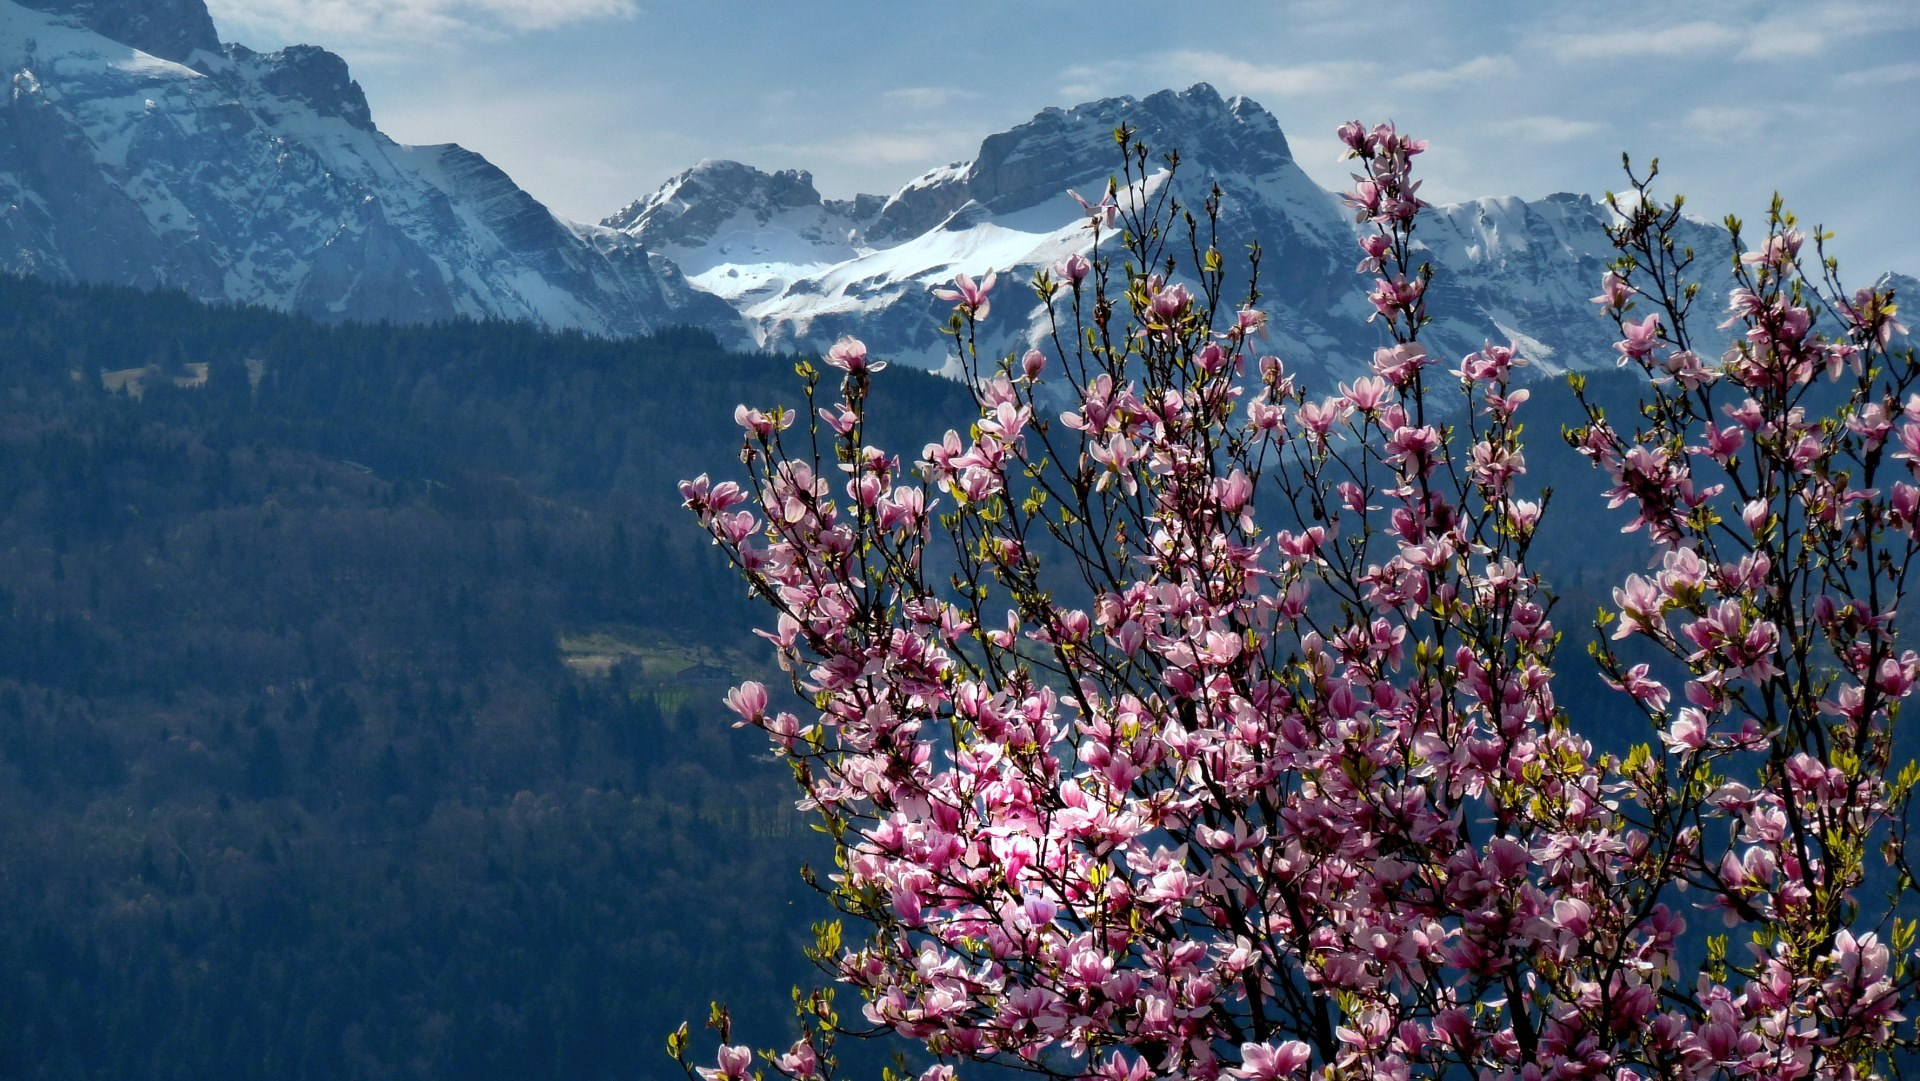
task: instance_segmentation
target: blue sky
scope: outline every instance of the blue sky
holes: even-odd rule
[[[1663,172],[1701,214],[1759,219],[1776,188],[1807,218],[1839,231],[1838,253],[1857,279],[1886,268],[1920,274],[1920,5],[1908,0],[1530,2],[1259,0],[975,0],[967,4],[856,0],[209,0],[223,37],[261,48],[312,41],[348,58],[384,130],[404,142],[458,142],[483,153],[565,217],[597,221],[703,157],[729,157],[766,169],[807,168],[827,196],[889,191],[930,166],[972,157],[980,139],[1048,106],[1203,82],[1256,99],[1278,116],[1303,167],[1328,186],[1344,179],[1331,131],[1344,118],[1387,119],[1432,140],[1425,193],[1438,199],[1616,188],[1620,152],[1661,157]]]

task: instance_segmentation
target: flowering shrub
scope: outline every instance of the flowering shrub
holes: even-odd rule
[[[851,339],[831,351],[839,392],[803,414],[740,408],[748,482],[686,482],[685,501],[776,615],[766,633],[811,709],[797,716],[749,682],[726,699],[741,724],[764,730],[837,848],[830,896],[866,937],[823,925],[816,957],[859,994],[866,1022],[922,1044],[940,1081],[971,1059],[1084,1078],[1851,1078],[1883,1075],[1914,1038],[1903,1014],[1914,985],[1914,924],[1894,911],[1912,886],[1903,843],[1915,769],[1893,773],[1893,725],[1920,665],[1897,641],[1902,574],[1920,548],[1920,400],[1889,292],[1841,293],[1829,266],[1803,271],[1803,236],[1776,206],[1764,244],[1737,263],[1726,354],[1709,361],[1688,336],[1691,254],[1673,243],[1679,217],[1640,181],[1617,204],[1619,260],[1596,301],[1621,324],[1620,360],[1648,373],[1650,398],[1629,428],[1592,406],[1573,444],[1608,475],[1652,561],[1618,588],[1597,659],[1623,710],[1645,713],[1658,737],[1623,760],[1597,752],[1554,698],[1557,632],[1544,585],[1527,563],[1546,500],[1527,489],[1516,350],[1493,344],[1445,366],[1421,342],[1431,270],[1418,263],[1417,139],[1352,122],[1339,135],[1360,169],[1347,201],[1365,228],[1360,266],[1385,340],[1368,374],[1315,395],[1260,349],[1257,250],[1245,303],[1231,303],[1214,231],[1219,193],[1194,217],[1149,176],[1147,150],[1119,131],[1125,171],[1088,213],[1089,248],[1033,282],[1054,323],[1050,347],[994,362],[971,347],[995,279],[955,281],[953,328],[981,413],[911,463],[865,442],[867,389],[881,366]],[[714,1066],[692,1066],[684,1027],[669,1043],[682,1064],[710,1081],[831,1077],[839,1019],[828,991],[801,998],[802,1038],[758,1067],[716,1010],[722,1046]]]

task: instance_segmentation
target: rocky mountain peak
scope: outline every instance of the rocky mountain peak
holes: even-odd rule
[[[1107,98],[1069,109],[1048,109],[1021,127],[987,137],[969,175],[977,199],[995,204],[1023,198],[1040,185],[1057,189],[1030,193],[1050,199],[1061,186],[1113,171],[1116,157],[1106,134],[1125,124],[1157,156],[1166,150],[1179,150],[1182,160],[1208,172],[1260,177],[1292,162],[1292,153],[1273,114],[1244,98],[1223,99],[1211,84],[1196,83],[1184,90],[1162,90],[1145,98]]]
[[[55,15],[66,16],[108,38],[164,59],[185,63],[195,50],[218,52],[221,45],[204,0],[18,0],[23,6]]]
[[[731,160],[707,159],[666,181],[657,191],[603,220],[602,225],[635,235],[650,248],[705,242],[719,226],[743,212],[763,223],[781,211],[822,207],[822,199],[808,171],[788,169],[770,173]]]
[[[976,199],[997,209],[1012,209],[1017,202],[1053,197],[1061,187],[1113,170],[1116,158],[1107,134],[1124,123],[1155,153],[1178,148],[1183,160],[1209,173],[1255,176],[1271,173],[1292,161],[1290,149],[1273,115],[1245,98],[1225,99],[1211,86],[1201,82],[1184,91],[1164,90],[1142,99],[1117,96],[1066,109],[1048,109],[1026,124],[986,139],[968,177]]]
[[[1117,171],[1118,160],[1110,136],[1113,129],[1126,124],[1153,153],[1156,165],[1161,151],[1178,149],[1188,177],[1267,176],[1292,165],[1292,153],[1276,119],[1258,104],[1244,98],[1225,99],[1210,84],[1198,83],[1183,91],[1163,90],[1143,99],[1121,95],[1066,108],[1047,108],[1026,123],[984,139],[977,158],[962,170],[936,171],[902,191],[888,205],[873,233],[877,239],[901,239],[921,233],[970,201],[993,213],[1015,212],[1059,196],[1064,188],[1090,186]]]
[[[361,87],[352,77],[344,59],[324,49],[309,45],[297,45],[257,58],[263,62],[264,72],[259,79],[263,89],[276,97],[305,104],[321,116],[339,117],[361,129],[371,131],[375,126],[369,106]],[[229,46],[229,54],[236,58],[256,56],[242,46]]]

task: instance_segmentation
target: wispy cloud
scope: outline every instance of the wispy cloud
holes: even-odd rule
[[[1181,80],[1205,80],[1230,90],[1259,98],[1291,98],[1325,96],[1347,96],[1368,80],[1378,77],[1379,64],[1369,61],[1322,61],[1297,64],[1258,64],[1203,51],[1185,50],[1164,54],[1158,62]]]
[[[1125,85],[1130,66],[1119,60],[1095,64],[1073,65],[1061,71],[1057,91],[1062,102],[1077,102],[1111,95]]]
[[[1751,135],[1767,126],[1770,119],[1769,114],[1760,110],[1734,106],[1701,106],[1689,110],[1681,120],[1682,128],[1697,138],[1717,142],[1728,142]]]
[[[640,11],[634,0],[209,0],[209,10],[224,33],[236,29],[262,32],[284,39],[308,37],[334,42],[347,41],[369,44],[386,44],[443,41],[449,37],[470,34],[490,35],[551,29],[583,22],[634,17]]]
[[[1425,69],[1410,71],[1394,77],[1393,84],[1396,88],[1420,91],[1436,91],[1471,85],[1501,78],[1514,72],[1518,66],[1511,57],[1482,55],[1450,67]]]
[[[1556,144],[1568,142],[1604,131],[1607,126],[1597,122],[1543,115],[1512,118],[1490,124],[1488,130],[1503,137],[1536,144]]]
[[[1739,54],[1742,59],[1765,60],[1816,56],[1830,48],[1826,34],[1801,17],[1790,19],[1774,19],[1765,21],[1749,29],[1746,42]]]
[[[883,93],[882,98],[891,103],[911,109],[931,111],[944,108],[956,102],[976,97],[976,92],[962,88],[939,86],[896,87]]]
[[[815,162],[830,158],[840,166],[924,166],[956,160],[954,150],[966,152],[951,134],[904,132],[855,132],[820,142],[767,144],[761,150],[791,160]]]
[[[930,164],[951,156],[948,140],[929,135],[876,133],[864,133],[833,141],[832,145],[846,162],[857,164],[919,165]]]
[[[1843,37],[1856,37],[1866,35],[1882,36],[1897,31],[1920,27],[1920,10],[1902,0],[1833,0],[1794,9],[1794,21],[1789,26],[1819,26],[1826,34]]]
[[[1920,63],[1909,62],[1883,65],[1856,71],[1845,72],[1837,76],[1835,81],[1838,85],[1850,87],[1868,87],[1913,81],[1920,78]]]
[[[1651,26],[1635,29],[1553,35],[1542,42],[1547,51],[1563,60],[1595,60],[1610,61],[1687,56],[1726,49],[1745,43],[1746,34],[1722,24],[1702,20],[1663,27]]]
[[[1790,14],[1766,14],[1754,11],[1664,25],[1656,20],[1645,20],[1630,28],[1565,31],[1534,39],[1533,44],[1561,60],[1618,62],[1639,59],[1731,55],[1750,62],[1815,57],[1833,52],[1840,42],[1920,26],[1920,9],[1904,9],[1879,3],[1840,2],[1793,7]]]

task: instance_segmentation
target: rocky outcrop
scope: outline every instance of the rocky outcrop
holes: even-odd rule
[[[271,98],[302,104],[319,116],[339,118],[362,130],[373,131],[375,126],[369,105],[359,84],[351,78],[347,64],[338,56],[314,45],[296,45],[282,50],[261,66],[260,88]],[[242,46],[229,46],[229,55],[242,60],[255,60],[258,56]]]
[[[764,224],[782,211],[826,209],[809,172],[790,170],[768,173],[734,161],[707,159],[670,179],[650,197],[634,202],[600,224],[629,233],[656,248],[672,245],[696,247],[712,243],[717,232],[743,212]]]
[[[164,59],[186,63],[197,49],[219,53],[220,43],[204,0],[19,0],[25,7],[64,17],[103,36]]]
[[[973,162],[934,171],[911,183],[886,203],[869,237],[876,243],[904,240],[928,230],[971,201],[998,215],[1036,207],[1072,187],[1094,187],[1098,180],[1118,171],[1118,161],[1111,135],[1121,124],[1133,129],[1137,140],[1148,147],[1155,166],[1160,152],[1178,148],[1182,158],[1204,170],[1237,176],[1266,176],[1293,164],[1290,149],[1276,119],[1249,99],[1225,100],[1212,86],[1200,83],[1184,91],[1162,91],[1142,99],[1116,96],[1067,109],[1049,108],[1024,125],[986,138]]]

